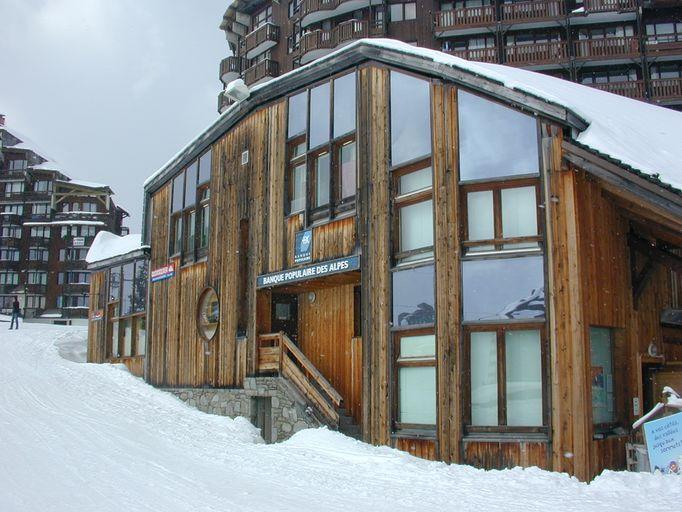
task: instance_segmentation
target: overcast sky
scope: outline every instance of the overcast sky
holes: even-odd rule
[[[127,223],[132,232],[140,232],[143,181],[211,122],[217,115],[217,96],[221,87],[218,77],[219,60],[230,53],[223,32],[218,29],[228,0],[0,0],[0,113],[7,115],[7,123],[26,135],[59,164],[59,168],[70,177],[109,184],[115,193],[115,201],[132,214]]]

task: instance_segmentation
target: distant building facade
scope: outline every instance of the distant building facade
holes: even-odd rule
[[[61,171],[25,137],[5,124],[5,117],[0,115],[0,311],[10,310],[14,295],[19,298],[25,318],[43,317],[53,319],[86,318],[89,304],[89,274],[84,259],[92,240],[99,231],[106,230],[119,234],[127,230],[122,224],[127,212],[113,202],[111,189],[107,185],[72,180]]]
[[[219,75],[224,85],[241,76],[248,86],[269,80],[361,38],[374,37],[393,38],[422,47],[436,49],[470,60],[504,64],[542,72],[633,98],[645,100],[677,109],[682,108],[682,1],[604,0],[466,0],[458,1],[416,0],[294,0],[281,2],[269,0],[237,0],[230,2],[220,27],[225,32],[232,54],[221,61]],[[217,109],[222,112],[229,104],[221,92]]]

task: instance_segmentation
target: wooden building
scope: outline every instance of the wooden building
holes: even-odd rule
[[[148,279],[148,258],[149,248],[140,244],[140,234],[133,234],[121,237],[108,232],[100,232],[95,239],[87,255],[87,268],[91,272],[87,361],[94,363],[124,363],[132,374],[142,377],[144,372],[146,341],[146,308]]]
[[[422,457],[491,468],[534,465],[590,479],[605,468],[624,468],[629,426],[655,398],[655,387],[680,373],[682,331],[679,326],[682,231],[682,157],[676,135],[682,128],[680,113],[526,71],[467,63],[441,53],[396,42],[363,40],[251,91],[250,97],[235,104],[145,184],[145,239],[151,247],[150,274],[169,277],[149,284],[146,380],[159,387],[240,389],[250,377],[268,375],[287,381],[331,427],[342,430],[358,424],[365,442],[396,447]]]

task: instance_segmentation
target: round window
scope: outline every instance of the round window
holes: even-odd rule
[[[199,302],[198,311],[198,327],[199,333],[206,341],[210,341],[215,335],[217,331],[219,323],[219,300],[216,291],[212,288],[207,288],[202,294]]]

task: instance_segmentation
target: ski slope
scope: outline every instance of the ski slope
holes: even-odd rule
[[[8,331],[8,323],[0,323],[0,512],[29,511],[248,511],[330,510],[335,511],[470,510],[490,512],[533,511],[609,511],[677,510],[682,500],[682,479],[674,476],[606,472],[588,486],[564,475],[533,469],[488,471],[421,460],[385,447],[373,447],[323,429],[301,431],[285,444],[264,445],[253,427],[244,419],[235,420],[200,413],[168,394],[150,387],[118,366],[84,364],[86,329],[22,324],[20,331]]]

